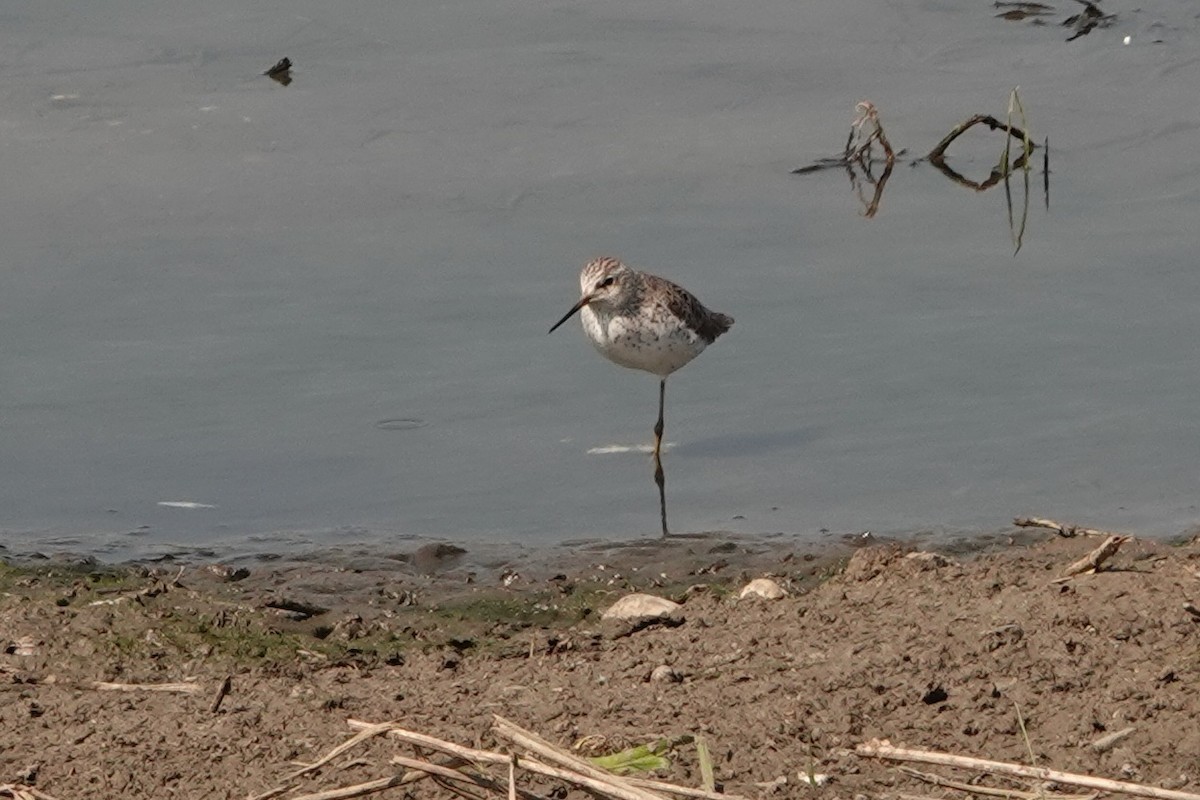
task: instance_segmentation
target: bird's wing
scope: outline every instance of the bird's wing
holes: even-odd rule
[[[693,295],[685,289],[670,281],[654,275],[643,273],[647,289],[659,297],[670,313],[679,318],[708,344],[712,344],[720,335],[728,331],[734,321],[731,317],[708,309]]]

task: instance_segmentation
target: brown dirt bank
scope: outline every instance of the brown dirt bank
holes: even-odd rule
[[[793,553],[781,545],[747,548],[710,543],[588,557],[560,570],[549,564],[517,570],[456,567],[454,553],[429,551],[402,560],[403,568],[296,565],[259,567],[244,575],[198,566],[149,572],[0,567],[0,784],[33,787],[56,798],[247,798],[286,785],[285,799],[395,773],[388,758],[412,752],[383,738],[367,741],[312,775],[286,780],[296,761],[313,761],[351,735],[346,718],[386,721],[461,743],[493,747],[492,714],[501,714],[561,745],[599,754],[664,737],[704,733],[723,790],[748,797],[822,795],[832,798],[949,794],[883,763],[845,752],[869,738],[1197,792],[1200,777],[1200,618],[1184,604],[1200,602],[1200,543],[1127,542],[1104,572],[1054,584],[1064,567],[1099,543],[1078,537],[999,549],[959,562],[905,558],[901,548],[879,544],[850,557]],[[625,632],[600,622],[598,613],[632,586],[682,601],[683,625]],[[701,785],[694,744],[680,743],[659,778],[693,786]],[[779,601],[738,601],[735,592],[746,578],[770,573],[792,593]],[[142,684],[194,681],[196,693],[97,689],[96,681]],[[373,796],[444,797],[449,791],[424,782]],[[1100,736],[1130,727],[1129,736],[1102,752],[1090,745]],[[832,777],[820,790],[803,785],[810,771]],[[213,698],[228,675],[232,689],[215,712]],[[966,782],[978,774],[918,766]],[[676,680],[650,681],[659,665],[670,666]],[[989,785],[1029,788],[1029,784],[988,777]],[[545,796],[562,797],[550,784],[530,784]]]

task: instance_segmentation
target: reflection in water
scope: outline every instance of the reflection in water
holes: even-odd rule
[[[861,101],[856,106],[857,116],[852,123],[842,157],[821,159],[809,166],[793,170],[791,174],[805,174],[833,167],[844,167],[847,171],[853,188],[864,206],[864,216],[871,218],[877,212],[884,188],[891,174],[897,154],[893,149],[882,126],[877,108],[870,101]],[[873,175],[872,164],[881,163],[885,166],[878,180]],[[863,189],[864,182],[874,187],[873,197],[868,202]],[[883,159],[877,159],[874,154],[874,143],[879,144],[883,152]],[[860,180],[859,171],[864,176]]]
[[[665,474],[659,452],[657,450],[654,454],[655,470],[654,476],[659,495],[661,524],[662,534],[664,538],[670,535],[668,527],[667,518],[665,494]]]
[[[978,192],[985,191],[1003,182],[1006,194],[1009,226],[1016,254],[1020,249],[1028,218],[1030,160],[1037,146],[1026,131],[1011,124],[1014,110],[1018,112],[1023,125],[1026,118],[1016,88],[1010,94],[1008,123],[989,115],[975,114],[957,125],[924,157],[911,162],[915,165],[927,160],[952,182]],[[884,190],[891,175],[896,157],[906,151],[894,151],[884,132],[876,107],[866,100],[855,105],[857,114],[841,157],[820,159],[808,166],[792,170],[792,174],[806,174],[836,167],[844,168],[849,175],[851,187],[863,205],[863,217],[872,218],[878,211]],[[1005,144],[998,163],[983,181],[971,180],[951,168],[945,160],[945,151],[949,145],[966,131],[978,125],[1005,132]],[[1024,193],[1019,222],[1014,212],[1010,175],[1018,169],[1023,173]],[[1044,196],[1045,204],[1049,208],[1049,168],[1047,139],[1043,151]],[[1014,139],[1021,144],[1021,153],[1015,160],[1011,159],[1010,150]],[[883,150],[883,158],[876,158],[872,150],[876,142]],[[873,169],[881,163],[884,167],[876,179]],[[869,199],[866,190],[867,186],[874,187]]]
[[[1029,198],[1029,160],[1037,145],[1032,142],[1028,133],[1012,124],[1012,116],[1016,111],[1027,128],[1024,111],[1017,90],[1013,89],[1010,95],[1008,121],[1002,122],[989,115],[974,115],[958,125],[938,143],[926,158],[945,175],[955,182],[977,191],[985,191],[1000,182],[1004,182],[1009,227],[1014,247],[1014,255],[1020,251],[1028,218]],[[949,144],[964,132],[975,125],[985,125],[991,130],[1001,130],[1005,132],[1005,143],[999,162],[985,181],[981,182],[970,181],[949,167],[945,162],[944,153]],[[1014,215],[1010,176],[1016,169],[1023,173],[1024,187],[1022,209],[1019,224]],[[1014,139],[1021,143],[1021,154],[1015,161],[1011,160],[1011,146]],[[1048,158],[1044,158],[1045,194],[1048,208]]]
[[[1066,41],[1072,41],[1089,33],[1096,28],[1107,28],[1116,22],[1116,14],[1107,14],[1101,11],[1096,4],[1085,0],[1080,0],[1085,7],[1084,11],[1070,17],[1063,21],[1062,25],[1073,29],[1073,33]]]
[[[1009,227],[1014,246],[1014,257],[1021,248],[1028,218],[1029,204],[1029,171],[1027,166],[1022,165],[1021,170],[1023,181],[1022,209],[1019,224],[1015,222],[1014,217],[1012,191],[1010,184],[1010,171],[1006,170],[1004,182]],[[1024,155],[1020,161],[1026,161]]]
[[[1008,154],[1008,142],[1013,138],[1028,145],[1030,151],[1037,146],[1032,144],[1029,135],[1023,130],[1014,126],[1010,123],[1002,122],[990,115],[975,114],[954,127],[930,152],[926,157],[931,162],[936,163],[944,158],[945,151],[949,145],[966,131],[977,125],[985,125],[991,130],[1003,130],[1008,136],[1004,152]],[[1019,102],[1014,91],[1011,96],[1010,102]]]
[[[286,87],[292,82],[291,71],[292,63],[288,57],[284,57],[277,62],[274,66],[262,73],[275,81]]]
[[[993,168],[986,179],[978,182],[969,179],[954,170],[942,158],[935,159],[931,157],[930,161],[939,171],[953,182],[978,192],[985,191],[1002,182],[1005,190],[1008,224],[1014,247],[1014,256],[1021,248],[1028,218],[1030,195],[1028,153],[1027,152],[1009,164],[1005,157]],[[1020,219],[1016,220],[1011,183],[1011,175],[1018,170],[1022,173],[1023,185]],[[1045,179],[1045,200],[1047,209],[1049,205],[1049,180],[1047,171]]]
[[[690,441],[672,449],[673,453],[688,458],[719,458],[760,456],[782,450],[793,450],[809,446],[820,438],[822,432],[816,425],[790,429],[775,429],[766,432],[750,433],[737,432],[712,436]]]
[[[733,325],[733,318],[707,308],[694,296],[680,286],[657,276],[633,270],[613,257],[602,257],[588,262],[581,271],[580,280],[582,296],[549,330],[550,334],[578,312],[581,316],[584,332],[601,354],[620,366],[647,371],[660,377],[658,414],[654,429],[655,476],[659,491],[663,536],[668,534],[665,507],[665,482],[660,456],[664,426],[665,388],[667,377],[690,362]]]
[[[888,160],[878,179],[874,177],[871,171],[871,161],[866,161],[861,164],[863,175],[862,181],[857,175],[854,164],[847,164],[846,168],[850,178],[851,184],[864,208],[863,217],[872,218],[878,210],[883,191],[892,172],[894,164],[894,160]],[[871,199],[867,200],[863,188],[864,183],[873,186],[874,190]]]
[[[1041,17],[1048,16],[1052,10],[1050,6],[1036,2],[996,2],[995,7],[1003,10],[996,14],[996,17],[1012,21],[1018,21],[1028,19],[1037,20]]]
[[[1003,161],[999,162],[990,172],[986,178],[980,181],[973,180],[966,177],[952,168],[941,158],[935,159],[931,157],[929,161],[946,177],[953,182],[960,185],[978,192],[987,191],[1002,182],[1006,182],[1011,172],[1017,170],[1024,170],[1028,160],[1023,156],[1010,163],[1006,169]]]

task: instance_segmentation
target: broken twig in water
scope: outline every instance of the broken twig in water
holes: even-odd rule
[[[1012,137],[1024,142],[1029,140],[1028,134],[1020,129],[998,120],[990,115],[976,114],[956,126],[934,147],[926,157],[930,161],[935,163],[944,159],[945,150],[950,144],[967,130],[976,125],[985,125],[992,130],[1003,130]],[[1030,148],[1036,148],[1037,145],[1030,143]]]
[[[1033,779],[1089,788],[1100,791],[1121,793],[1160,800],[1200,800],[1199,794],[1089,776],[1007,762],[994,761],[940,752],[898,748],[885,741],[873,740],[859,745],[853,752],[859,756],[901,761],[913,761]]]
[[[927,155],[912,162],[913,166],[927,160],[952,181],[978,192],[986,191],[1001,182],[1005,183],[1009,227],[1014,245],[1014,256],[1020,251],[1028,219],[1031,156],[1038,146],[1031,140],[1018,90],[1014,87],[1009,98],[1008,122],[1003,122],[991,115],[976,114],[955,126]],[[893,148],[883,128],[878,109],[869,100],[856,104],[856,114],[840,157],[819,159],[810,165],[792,170],[792,174],[806,174],[833,168],[846,169],[852,187],[863,207],[862,216],[873,218],[879,210],[883,191],[892,173],[896,158],[906,152]],[[982,181],[972,180],[954,170],[947,162],[945,151],[955,139],[977,124],[1006,133],[1001,160]],[[1011,172],[1018,169],[1023,172],[1024,194],[1019,217],[1015,212],[1011,186],[1007,183]],[[1049,203],[1048,179],[1048,159],[1044,156],[1044,196],[1047,207]],[[1012,139],[1022,142],[1021,152],[1015,159],[1010,158]],[[1013,124],[1013,114],[1018,114],[1022,127]],[[876,156],[874,147],[877,142],[883,151],[881,156]],[[884,165],[877,178],[874,173],[880,164]],[[868,184],[874,191],[867,191]]]
[[[1018,87],[1014,87],[1010,95],[1007,119],[1007,123],[1011,131],[1014,110],[1018,112],[1022,127],[1022,155],[1016,164],[1010,164],[1010,147],[1013,136],[1006,136],[1001,159],[1001,167],[1004,178],[1009,225],[1014,247],[1014,256],[1020,251],[1028,219],[1029,201],[1029,158],[1033,148],[1028,132],[1028,126],[1024,110],[1019,95]],[[1009,182],[1010,169],[1020,168],[1024,179],[1022,212],[1019,225],[1014,220],[1012,194]]]
[[[851,185],[864,207],[863,216],[871,219],[877,213],[884,188],[892,172],[897,154],[894,150],[884,131],[877,108],[870,101],[862,101],[855,105],[857,115],[851,126],[842,157],[821,159],[809,166],[793,170],[791,174],[805,174],[831,168],[845,168],[850,178]],[[884,168],[878,179],[873,175],[872,166],[882,161]],[[882,159],[875,158],[873,148],[877,141],[885,154]],[[863,188],[864,184],[869,184],[875,187],[871,199],[867,199]],[[859,171],[863,174],[860,180]]]
[[[855,105],[858,116],[852,124],[850,136],[847,143],[845,157],[847,161],[870,160],[873,142],[878,141],[884,152],[884,161],[889,164],[895,161],[895,154],[882,126],[877,108],[869,101],[862,101]],[[864,138],[863,131],[869,124],[870,131]],[[857,139],[858,144],[851,149]]]
[[[791,174],[805,174],[831,168],[846,167],[857,165],[869,173],[870,164],[881,161],[891,166],[898,154],[893,149],[882,126],[877,108],[869,101],[862,101],[856,104],[855,110],[857,115],[851,125],[843,153],[840,157],[820,159],[809,166],[793,169]],[[879,143],[884,152],[883,159],[875,159],[873,151],[874,142]]]

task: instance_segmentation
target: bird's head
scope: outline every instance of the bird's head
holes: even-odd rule
[[[581,296],[578,302],[548,332],[552,332],[578,312],[585,306],[619,306],[622,300],[632,289],[634,271],[615,258],[603,257],[589,262],[582,270],[580,276]]]

